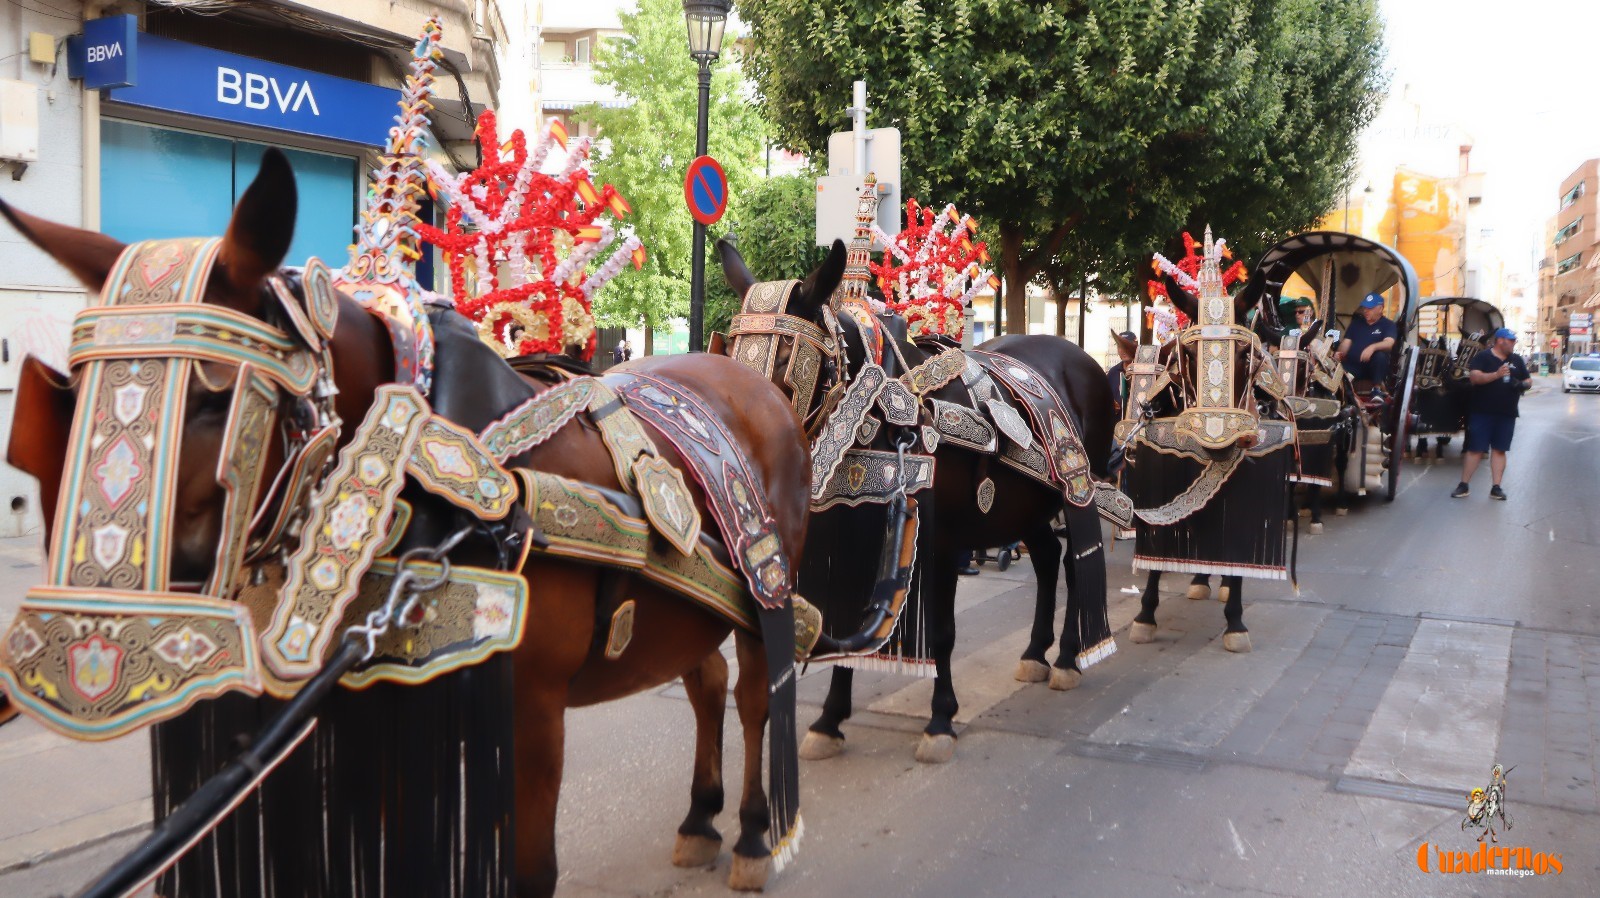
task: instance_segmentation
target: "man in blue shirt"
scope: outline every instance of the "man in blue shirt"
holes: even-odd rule
[[[1363,300],[1340,344],[1337,353],[1345,368],[1357,382],[1366,382],[1373,387],[1380,386],[1390,371],[1390,354],[1396,343],[1397,330],[1395,323],[1383,315],[1384,298],[1378,293],[1370,293]]]
[[[1495,332],[1492,346],[1479,352],[1470,363],[1469,378],[1470,382],[1469,411],[1463,458],[1462,480],[1451,495],[1455,499],[1469,496],[1469,484],[1486,451],[1491,453],[1492,499],[1503,500],[1507,498],[1501,486],[1517,417],[1520,395],[1532,386],[1531,376],[1522,357],[1513,352],[1517,334],[1508,328],[1500,328]]]

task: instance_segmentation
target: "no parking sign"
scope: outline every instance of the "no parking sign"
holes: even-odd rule
[[[711,225],[718,221],[726,211],[728,196],[727,178],[720,164],[710,155],[695,157],[689,164],[684,185],[685,198],[693,220],[702,225]]]

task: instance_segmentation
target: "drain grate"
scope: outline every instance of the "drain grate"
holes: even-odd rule
[[[1095,759],[1110,760],[1154,766],[1190,772],[1201,772],[1207,767],[1208,761],[1205,757],[1180,750],[1134,744],[1110,744],[1090,742],[1081,742],[1071,750],[1080,756]]]
[[[1456,810],[1464,808],[1464,797],[1457,792],[1438,788],[1394,783],[1346,776],[1340,778],[1334,786],[1334,791],[1347,794],[1367,796]]]

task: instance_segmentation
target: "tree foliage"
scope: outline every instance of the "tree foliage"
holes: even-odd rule
[[[598,296],[595,311],[601,325],[663,327],[671,318],[687,316],[690,290],[692,227],[682,189],[688,164],[694,156],[698,97],[697,65],[688,55],[682,7],[678,0],[640,0],[635,11],[621,13],[624,36],[602,44],[596,53],[596,81],[613,86],[629,103],[621,108],[584,107],[580,117],[596,125],[609,147],[595,166],[597,180],[615,184],[635,209],[627,219],[644,241],[649,256],[643,270],[621,274]],[[722,164],[729,182],[729,216],[738,216],[756,176],[766,126],[751,103],[732,35],[712,71],[707,151]],[[731,298],[715,265],[715,254],[708,249],[707,305],[720,295],[724,303]]]
[[[1370,116],[1379,75],[1378,24],[1372,0],[949,0],[942,2],[852,0],[741,0],[741,15],[754,32],[749,64],[780,143],[809,153],[821,152],[829,132],[840,127],[852,79],[868,80],[874,125],[901,128],[907,195],[962,204],[997,234],[1010,322],[1025,321],[1025,287],[1053,264],[1068,271],[1156,248],[1198,214],[1231,210],[1224,224],[1238,233],[1267,235],[1306,223],[1328,205],[1347,171],[1354,138]],[[1242,202],[1232,205],[1227,191],[1239,191]]]

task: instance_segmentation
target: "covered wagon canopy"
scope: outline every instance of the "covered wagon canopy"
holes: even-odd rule
[[[1365,295],[1400,287],[1400,311],[1395,317],[1400,344],[1414,328],[1419,289],[1417,276],[1410,263],[1390,247],[1357,235],[1334,231],[1312,231],[1291,236],[1268,249],[1254,267],[1245,291],[1256,294],[1267,309],[1275,309],[1281,298],[1284,284],[1296,274],[1309,285],[1317,296],[1321,295],[1325,261],[1332,257],[1334,276],[1333,305],[1335,318],[1342,324],[1348,321]]]
[[[1481,299],[1468,297],[1441,297],[1429,299],[1421,304],[1419,311],[1430,308],[1439,310],[1440,322],[1448,322],[1444,331],[1462,336],[1481,334],[1486,337],[1504,325],[1504,316],[1497,307]]]

